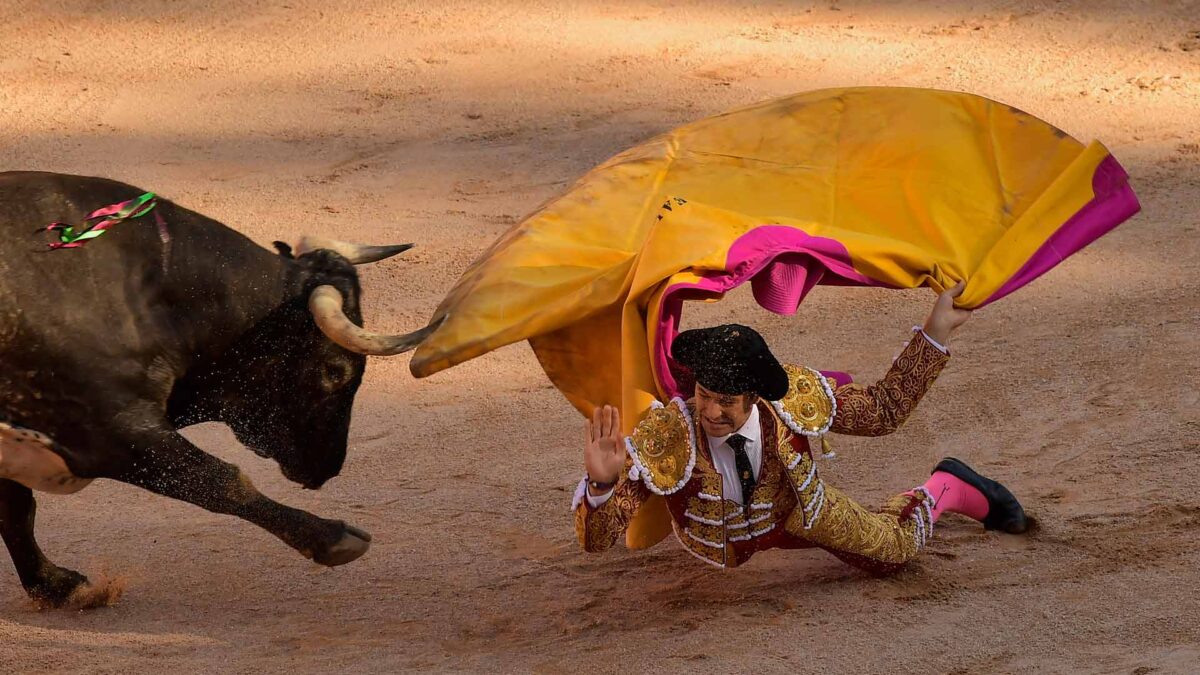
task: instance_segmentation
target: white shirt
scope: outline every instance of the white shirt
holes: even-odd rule
[[[723,497],[744,505],[741,481],[736,465],[735,451],[726,441],[732,434],[718,437],[707,436],[708,443],[714,466],[722,477],[722,487]],[[760,415],[757,405],[754,405],[745,423],[735,432],[748,440],[744,447],[750,462],[756,482],[760,474],[762,463],[762,449]]]

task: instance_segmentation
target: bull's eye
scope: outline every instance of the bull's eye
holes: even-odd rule
[[[349,365],[344,363],[325,363],[321,370],[321,385],[322,389],[328,392],[336,391],[347,385],[353,374]]]

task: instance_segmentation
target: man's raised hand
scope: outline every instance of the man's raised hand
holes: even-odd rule
[[[620,433],[620,416],[618,408],[610,405],[594,408],[592,419],[586,421],[585,468],[590,479],[602,483],[615,483],[624,467],[626,455],[623,439]]]

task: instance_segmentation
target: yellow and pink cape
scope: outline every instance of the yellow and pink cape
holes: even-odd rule
[[[684,299],[718,299],[730,289],[749,281],[757,301],[771,312],[792,313],[815,284],[943,289],[966,280],[958,306],[975,309],[1012,293],[1140,210],[1122,167],[1098,141],[1085,146],[1057,128],[1012,107],[970,94],[910,88],[848,88],[816,91],[767,102],[686,125],[612,157],[500,238],[466,272],[434,313],[447,319],[418,349],[410,365],[414,376],[424,377],[507,344],[528,338],[550,380],[585,414],[598,404],[620,402],[626,429],[633,426],[653,400],[681,394],[669,355]],[[627,544],[641,547],[658,541],[664,520],[653,526],[631,528]]]

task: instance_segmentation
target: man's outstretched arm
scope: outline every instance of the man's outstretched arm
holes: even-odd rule
[[[838,387],[834,392],[837,409],[830,431],[849,435],[878,436],[893,432],[901,426],[936,379],[949,359],[947,346],[952,333],[970,317],[971,311],[955,308],[952,301],[962,293],[962,282],[940,295],[923,328],[917,331],[882,380],[870,386],[851,384]]]

